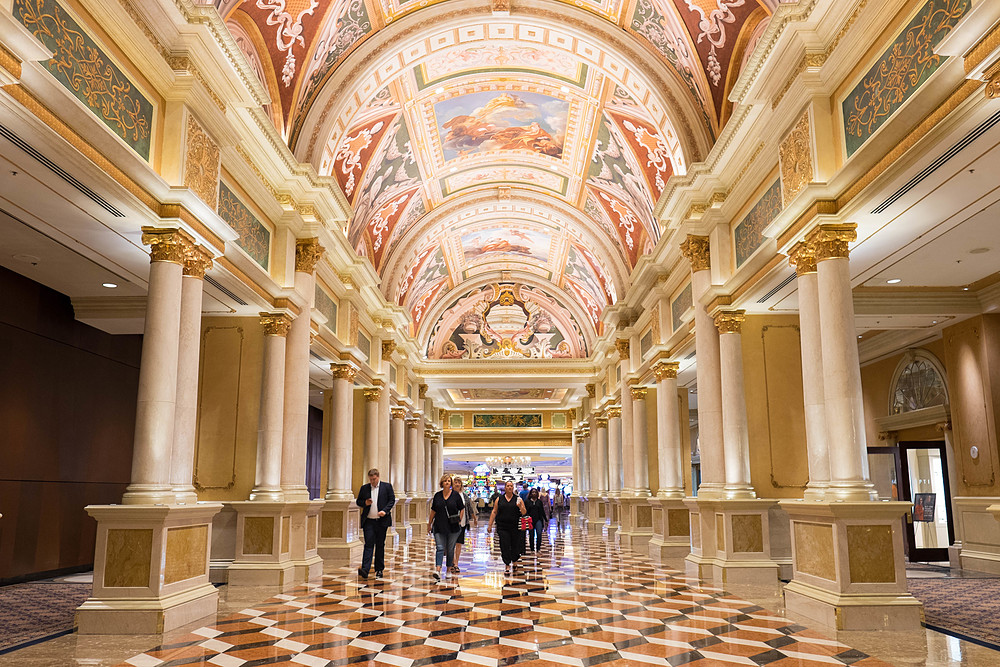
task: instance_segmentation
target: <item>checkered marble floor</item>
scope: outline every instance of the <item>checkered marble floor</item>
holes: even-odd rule
[[[676,571],[663,569],[643,556],[575,528],[561,531],[553,527],[539,555],[525,554],[513,576],[505,576],[494,540],[487,538],[480,523],[479,533],[469,536],[460,564],[462,572],[437,582],[432,577],[434,542],[421,533],[395,550],[382,579],[359,580],[355,569],[347,568],[326,574],[321,582],[300,587],[196,631],[186,637],[132,657],[122,664],[141,667],[205,664],[227,667],[249,667],[282,663],[312,667],[368,663],[407,667],[434,663],[442,665],[729,665],[886,667],[884,663],[748,602],[742,601]]]

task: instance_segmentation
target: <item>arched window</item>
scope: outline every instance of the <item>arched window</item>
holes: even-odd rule
[[[899,414],[939,405],[948,405],[948,398],[943,366],[934,355],[923,349],[908,350],[897,367],[891,387],[889,413]]]

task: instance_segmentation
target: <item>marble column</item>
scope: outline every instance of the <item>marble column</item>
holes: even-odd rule
[[[185,259],[183,271],[180,321],[174,438],[171,455],[170,481],[177,504],[195,504],[198,500],[193,483],[194,458],[197,429],[202,305],[205,272],[212,267],[212,255],[200,246],[192,249]]]
[[[209,502],[178,504],[171,480],[181,479],[185,498],[189,496],[191,477],[173,466],[179,365],[182,343],[186,355],[200,338],[196,330],[192,338],[188,325],[200,318],[200,310],[189,293],[184,300],[184,266],[187,258],[199,255],[192,238],[180,229],[142,228],[142,242],[151,246],[146,318],[139,381],[131,482],[120,505],[87,505],[86,512],[97,521],[92,594],[75,612],[79,634],[152,634],[167,631],[217,613],[219,593],[208,579],[213,520],[223,505]],[[175,455],[190,457],[190,446]],[[184,549],[175,548],[179,536],[184,542]],[[197,285],[200,294],[200,279],[187,279]],[[185,320],[182,339],[182,312]]]
[[[609,497],[616,498],[621,496],[624,488],[623,481],[622,458],[623,454],[622,433],[622,411],[620,407],[612,407],[607,410],[609,453],[608,492]]]
[[[690,553],[690,523],[689,510],[684,504],[684,471],[685,459],[682,445],[680,413],[677,380],[679,363],[661,361],[653,368],[657,381],[657,453],[659,486],[655,497],[650,500],[653,510],[653,533],[648,545],[649,555],[658,561],[684,557]]]
[[[725,480],[725,462],[723,450],[722,405],[722,389],[720,371],[720,352],[718,331],[702,300],[711,290],[709,237],[689,235],[681,247],[683,255],[690,260],[692,272],[692,289],[695,313],[695,337],[697,360],[698,411],[702,482],[697,494],[701,498],[715,498],[722,497]]]
[[[815,247],[800,241],[789,253],[790,263],[796,268],[803,385],[804,412],[809,478],[804,497],[811,500],[819,500],[825,497],[830,478],[830,461],[828,448],[823,380],[823,362],[819,305],[819,293]]]
[[[430,438],[432,460],[430,485],[434,494],[440,489],[439,481],[443,473],[443,454],[441,440],[441,436],[435,433]]]
[[[719,338],[721,369],[721,380],[724,390],[722,396],[723,438],[726,478],[724,497],[730,499],[756,498],[750,479],[749,454],[749,440],[745,394],[741,333],[741,326],[745,318],[745,311],[727,311],[716,314],[715,323],[719,331]]]
[[[383,383],[377,409],[377,418],[378,436],[376,462],[374,467],[379,468],[383,475],[389,474],[391,465],[390,458],[391,389]]]
[[[379,446],[379,407],[384,390],[380,385],[364,389],[365,405],[364,467],[364,476],[371,468],[378,468]]]
[[[622,496],[634,496],[636,485],[634,462],[634,457],[631,452],[631,448],[634,438],[633,432],[634,428],[633,402],[628,378],[624,377],[621,384],[622,449],[622,471],[623,487]]]
[[[316,238],[297,239],[295,250],[295,290],[304,302],[301,311],[292,321],[286,339],[285,376],[283,431],[281,474],[282,490],[287,501],[309,501],[309,491],[305,484],[308,434],[310,349],[311,315],[315,292],[315,268],[325,251]]]
[[[405,497],[408,488],[405,480],[406,472],[405,443],[406,425],[405,421],[406,415],[406,407],[392,407],[390,411],[390,464],[388,474],[388,480],[393,486],[397,498]]]
[[[329,434],[328,488],[326,500],[350,500],[354,498],[354,490],[352,486],[353,460],[353,416],[355,368],[349,364],[331,363],[332,381],[332,403],[333,417]]]
[[[290,318],[282,313],[260,313],[260,323],[264,330],[264,356],[258,430],[255,484],[250,495],[250,501],[281,502],[284,498],[280,483],[281,479],[284,384],[286,338],[291,322]]]
[[[866,437],[859,356],[857,344],[849,260],[849,243],[856,239],[856,225],[852,224],[820,225],[807,239],[816,249],[824,391],[830,466],[830,480],[825,497],[830,500],[876,500],[877,495],[869,479]]]
[[[653,368],[657,379],[657,442],[659,487],[656,495],[660,498],[682,498],[684,494],[684,467],[677,386],[678,362],[661,362]]]
[[[420,416],[405,419],[405,465],[404,478],[406,492],[409,497],[416,497],[420,491],[419,473],[422,466],[418,426],[421,420]]]
[[[434,460],[433,449],[431,440],[432,434],[431,429],[425,426],[424,433],[424,457],[425,465],[423,471],[423,485],[424,493],[429,497],[433,495],[434,491]]]
[[[608,451],[608,420],[604,417],[595,417],[594,422],[593,437],[596,488],[594,490],[597,495],[604,497],[608,496],[608,464],[609,460]]]
[[[635,479],[634,496],[647,498],[651,495],[648,478],[648,423],[646,407],[647,387],[631,387],[632,408],[633,416],[633,432],[632,455]]]
[[[139,378],[131,479],[122,500],[123,504],[149,505],[174,503],[175,499],[170,480],[172,448],[174,439],[183,274],[185,258],[194,243],[184,232],[174,229],[142,228],[142,242],[150,247],[150,266],[142,353]]]

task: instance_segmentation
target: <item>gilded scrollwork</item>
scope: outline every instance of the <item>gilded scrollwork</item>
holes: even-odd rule
[[[184,185],[189,188],[202,200],[214,208],[217,206],[218,196],[219,176],[221,161],[219,145],[212,139],[193,115],[187,114],[186,149],[184,163]]]
[[[13,14],[17,20],[53,53],[53,57],[42,64],[50,73],[127,144],[145,159],[149,159],[154,109],[152,105],[75,20],[54,0],[13,0]]]
[[[741,266],[762,244],[764,240],[763,231],[778,215],[782,209],[782,180],[777,178],[736,227],[733,233],[737,266]]]
[[[928,0],[847,97],[842,104],[847,155],[852,155],[872,136],[941,65],[942,57],[933,50],[966,13],[971,5],[971,0]]]
[[[266,270],[269,262],[270,239],[271,235],[270,231],[235,194],[223,181],[220,185],[218,208],[218,214],[240,236],[235,243]]]
[[[782,142],[779,149],[780,157],[781,185],[783,206],[787,206],[814,178],[810,116],[807,110]]]

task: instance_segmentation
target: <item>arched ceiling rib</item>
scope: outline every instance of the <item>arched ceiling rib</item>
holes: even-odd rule
[[[726,92],[777,0],[592,0],[577,8],[562,0],[539,0],[514,6],[511,17],[493,12],[484,0],[446,0],[418,3],[411,0],[220,0],[217,5],[273,97],[271,114],[298,157],[337,179],[355,212],[347,231],[352,246],[379,272],[386,297],[409,310],[416,332],[432,354],[442,354],[439,327],[468,326],[477,317],[455,310],[460,296],[480,309],[580,333],[539,334],[530,341],[567,338],[559,353],[574,356],[593,345],[601,311],[627,289],[627,277],[641,255],[650,251],[661,233],[652,211],[669,178],[703,157],[728,114]],[[493,312],[482,294],[505,286],[508,304]],[[454,343],[470,332],[446,331]]]

